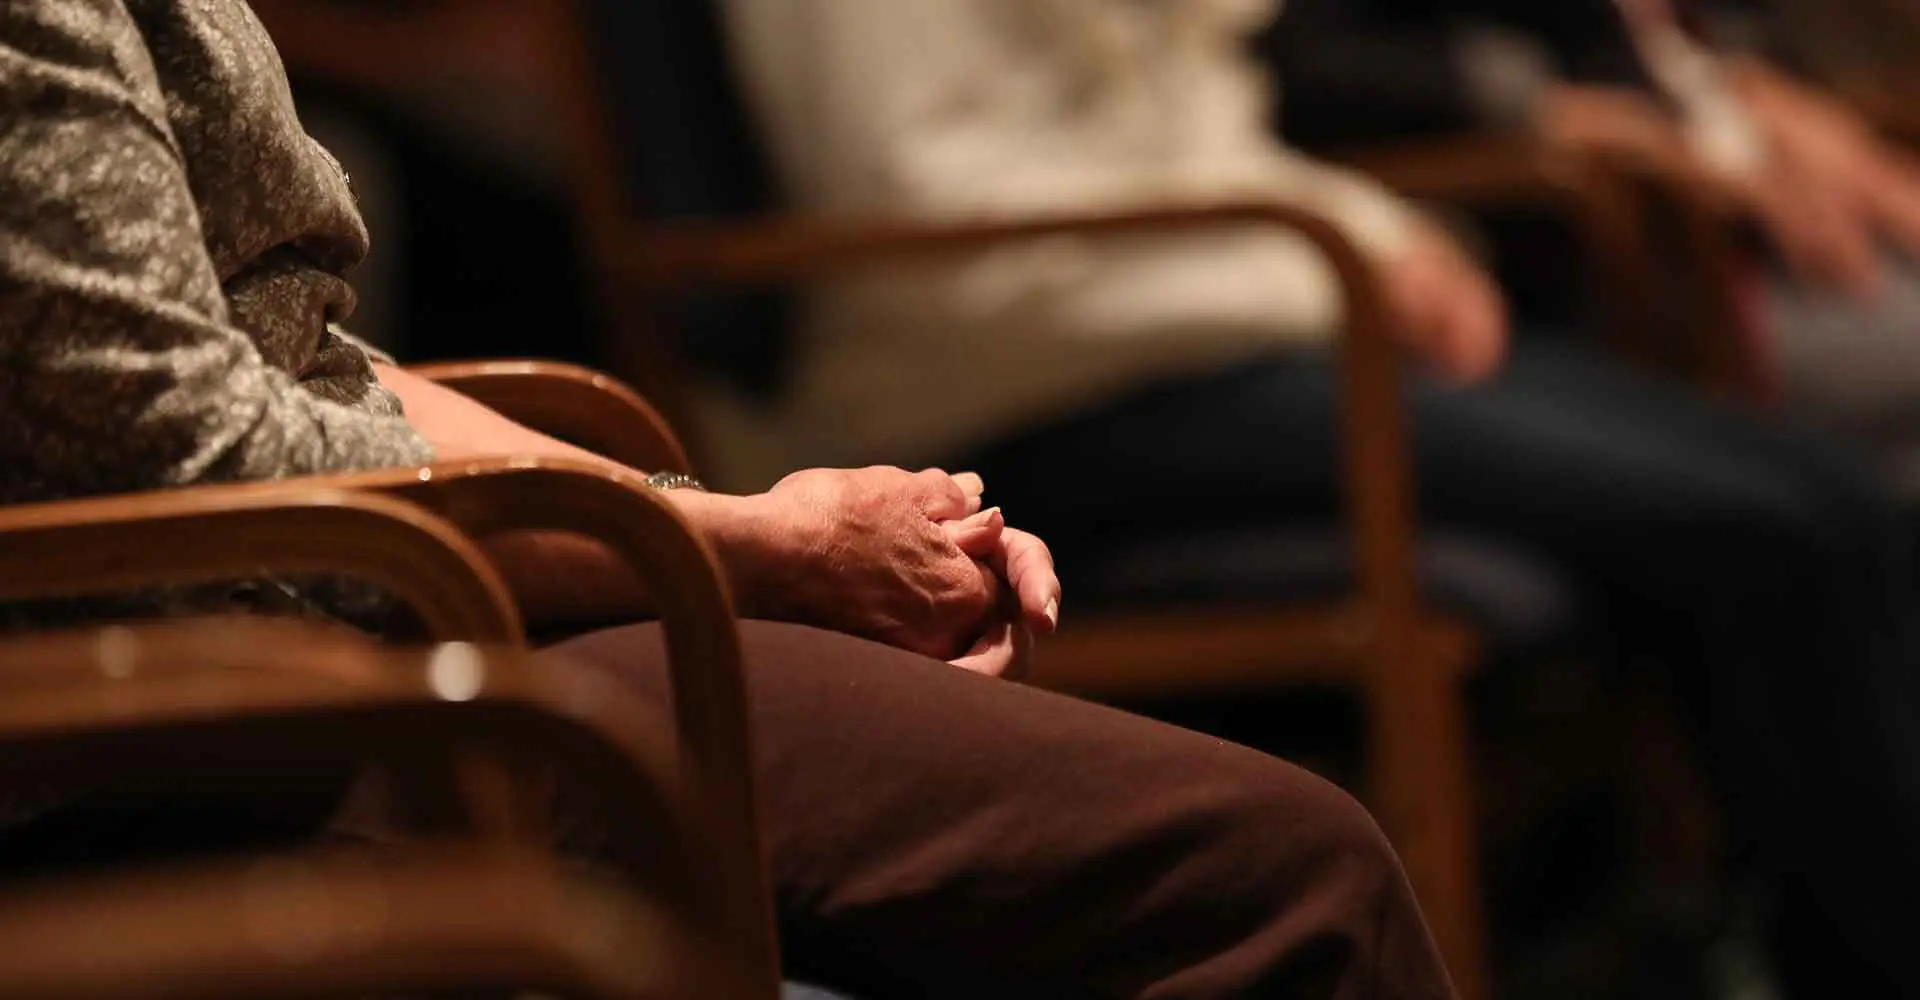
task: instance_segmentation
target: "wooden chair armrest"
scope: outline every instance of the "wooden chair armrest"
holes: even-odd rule
[[[384,588],[412,606],[435,636],[504,643],[521,642],[521,620],[507,587],[475,544],[454,526],[413,504],[349,488],[336,476],[310,479],[187,488],[0,508],[0,602],[83,596],[148,587],[215,583],[273,574],[343,574]]]
[[[1750,262],[1742,251],[1743,239],[1758,222],[1751,211],[1727,186],[1691,162],[1677,158],[1619,155],[1607,157],[1608,164],[1636,187],[1656,216],[1664,212],[1667,230],[1649,241],[1645,258],[1658,279],[1678,287],[1672,296],[1681,326],[1675,345],[1682,352],[1688,373],[1705,391],[1728,398],[1763,404],[1771,398],[1766,360],[1756,355],[1744,331],[1749,321],[1737,287]]]
[[[50,884],[0,895],[0,994],[44,1000],[87,1000],[132,996],[183,1000],[382,995],[501,989],[529,990],[604,1000],[640,1000],[655,997],[767,997],[735,978],[729,957],[644,895],[601,884],[530,852],[445,846],[372,855],[312,854]]]
[[[88,788],[177,766],[195,770],[241,767],[250,776],[274,773],[285,762],[322,761],[353,765],[368,759],[405,765],[429,758],[449,759],[476,745],[498,755],[569,751],[569,771],[587,786],[621,801],[609,804],[621,849],[641,858],[671,842],[676,777],[668,736],[639,727],[646,713],[602,679],[533,662],[516,647],[457,643],[419,649],[388,647],[366,635],[337,627],[283,619],[237,617],[175,620],[138,626],[36,634],[0,642],[0,738],[9,777],[48,774],[54,786]],[[394,791],[436,832],[459,830],[507,840],[538,827],[530,799],[513,798],[510,815],[464,793],[501,789],[456,788],[444,773],[414,768]]]
[[[701,677],[674,648],[674,733],[665,735],[643,724],[652,715],[615,679],[565,666],[515,648],[454,644],[419,650],[386,648],[359,634],[295,622],[247,619],[175,622],[99,632],[40,635],[0,642],[0,756],[21,773],[97,776],[147,772],[159,761],[186,761],[197,767],[242,761],[257,771],[276,760],[382,757],[401,760],[434,750],[515,755],[536,749],[560,757],[572,779],[595,792],[596,821],[606,824],[608,859],[627,872],[644,874],[720,939],[734,943],[733,963],[749,975],[775,982],[777,965],[762,856],[752,822],[752,772],[744,732],[712,724],[715,715],[743,714],[741,703],[697,704],[685,681]],[[410,789],[429,797],[447,790]],[[732,734],[738,745],[716,746]]]
[[[1630,185],[1614,168],[1596,158],[1561,150],[1525,136],[1472,135],[1373,147],[1330,156],[1331,161],[1364,173],[1405,197],[1473,209],[1529,209],[1550,211],[1565,225],[1585,255],[1584,266],[1595,293],[1592,334],[1625,356],[1655,363],[1665,351],[1654,318],[1656,308],[1639,205]]]
[[[470,539],[515,529],[573,532],[596,538],[623,558],[653,594],[669,650],[676,713],[688,751],[681,759],[690,787],[738,787],[711,804],[717,828],[754,830],[742,657],[724,580],[709,549],[668,503],[635,477],[586,463],[500,459],[286,481],[220,486],[12,507],[0,511],[0,600],[76,595],[143,586],[239,579],[265,572],[340,572],[385,585],[420,608],[438,635],[513,644],[521,641],[520,622],[504,585]],[[764,899],[764,882],[735,886],[730,900]],[[712,845],[737,857],[758,857],[758,843]],[[437,510],[445,521],[429,516],[420,507]]]
[[[724,860],[717,868],[736,881],[708,886],[708,902],[732,915],[730,940],[760,942],[760,955],[742,954],[741,962],[770,969],[778,966],[767,902],[770,891],[762,864],[751,778],[753,767],[742,652],[724,574],[706,542],[662,495],[631,473],[581,461],[496,459],[402,479],[389,476],[375,486],[438,511],[477,538],[508,530],[545,530],[574,533],[598,540],[626,561],[653,597],[667,645],[684,787],[714,790],[702,806],[712,835],[702,847]]]
[[[1327,161],[1367,174],[1407,198],[1488,207],[1553,203],[1586,197],[1598,177],[1595,161],[1522,136],[1484,134],[1392,143],[1330,153]]]
[[[1373,149],[1334,159],[1368,173],[1405,196],[1476,207],[1545,206],[1559,211],[1589,256],[1592,275],[1601,294],[1594,313],[1600,336],[1626,357],[1656,368],[1680,371],[1713,391],[1750,398],[1762,395],[1760,368],[1739,330],[1740,317],[1726,280],[1732,271],[1738,228],[1749,221],[1731,191],[1684,156],[1580,154],[1522,138],[1468,137]],[[1688,282],[1674,282],[1657,244],[1677,238],[1695,276]],[[1645,210],[1648,198],[1668,212],[1677,231],[1665,238],[1649,235]]]
[[[1232,201],[1085,213],[1066,213],[1003,219],[927,220],[833,220],[787,216],[745,223],[690,223],[660,226],[635,226],[614,252],[612,265],[621,275],[658,287],[711,284],[751,284],[805,280],[900,261],[943,257],[995,248],[1006,244],[1056,237],[1114,238],[1237,226],[1276,226],[1302,235],[1333,258],[1342,278],[1371,274],[1365,259],[1333,222],[1309,209],[1277,199]]]
[[[1346,326],[1341,342],[1347,516],[1355,540],[1360,592],[1386,616],[1410,610],[1418,604],[1413,563],[1413,505],[1404,413],[1400,392],[1402,352],[1393,335],[1374,266],[1336,224],[1308,209],[1271,199],[1105,213],[937,223],[839,222],[794,219],[751,225],[690,226],[648,230],[625,241],[612,256],[615,273],[649,286],[759,283],[820,277],[889,262],[955,255],[1021,241],[1053,237],[1122,237],[1232,226],[1267,226],[1295,232],[1323,252],[1342,285]]]
[[[468,396],[514,420],[640,470],[692,472],[691,461],[668,421],[636,391],[610,376],[575,365],[535,360],[486,360],[409,366],[409,371]]]

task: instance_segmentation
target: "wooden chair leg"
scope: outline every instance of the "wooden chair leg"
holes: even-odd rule
[[[1462,1000],[1485,1000],[1490,996],[1484,936],[1464,684],[1471,646],[1459,636],[1380,643],[1380,660],[1366,682],[1368,768],[1376,812],[1400,856]]]

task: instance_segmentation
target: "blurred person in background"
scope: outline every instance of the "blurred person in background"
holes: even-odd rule
[[[1844,968],[1897,976],[1895,995],[1920,997],[1920,973],[1902,958],[1907,901],[1920,887],[1920,679],[1907,525],[1881,479],[1818,441],[1627,372],[1563,342],[1522,338],[1509,347],[1504,302],[1485,274],[1434,225],[1363,178],[1329,168],[1280,143],[1272,129],[1275,94],[1254,47],[1279,7],[1260,0],[725,0],[735,59],[790,197],[803,213],[877,218],[989,218],[1257,197],[1294,200],[1337,219],[1379,267],[1400,336],[1423,370],[1410,389],[1420,499],[1427,522],[1540,551],[1601,595],[1617,644],[1678,676],[1704,718],[1707,753],[1745,838],[1762,844],[1772,871],[1815,885],[1825,914],[1873,957]],[[1048,535],[1068,567],[1114,538],[1138,539],[1333,518],[1336,504],[1338,294],[1329,266],[1302,242],[1270,231],[1235,230],[1111,241],[1049,240],[811,289],[791,386],[774,415],[788,448],[811,463],[960,461],[992,478],[999,502]]]
[[[1920,495],[1920,229],[1920,168],[1903,152],[1884,144],[1848,107],[1790,78],[1756,55],[1723,56],[1697,42],[1683,21],[1725,24],[1738,5],[1720,0],[1291,0],[1269,48],[1287,105],[1279,124],[1288,137],[1317,149],[1461,132],[1522,132],[1568,148],[1655,158],[1699,176],[1756,222],[1765,243],[1753,269],[1763,364],[1781,390],[1785,416],[1865,450],[1905,495]],[[1530,266],[1522,249],[1510,255],[1519,270]],[[1825,20],[1805,10],[1794,23]]]

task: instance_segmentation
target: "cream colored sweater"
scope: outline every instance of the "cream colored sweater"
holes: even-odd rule
[[[1278,13],[1275,0],[722,0],[740,74],[796,210],[837,217],[921,219],[999,217],[1262,197],[1305,203],[1333,216],[1376,254],[1391,251],[1404,236],[1409,216],[1392,197],[1351,175],[1312,162],[1278,144],[1270,129],[1271,86],[1246,52],[1248,37]],[[1323,342],[1339,325],[1338,288],[1320,255],[1288,233],[1242,229],[1123,240],[1062,239],[1016,246],[932,266],[892,270],[813,290],[807,305],[801,367],[775,424],[780,446],[768,465],[929,462],[1029,422],[1074,409],[1169,375],[1218,366],[1281,346]]]

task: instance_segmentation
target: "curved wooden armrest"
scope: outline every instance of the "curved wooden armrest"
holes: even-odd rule
[[[777,966],[766,882],[750,777],[753,772],[743,661],[731,601],[717,560],[702,538],[661,495],[633,473],[582,461],[497,459],[427,469],[409,478],[377,473],[366,476],[366,484],[426,505],[480,538],[507,530],[544,530],[573,533],[596,539],[624,559],[653,596],[667,645],[685,786],[715,790],[706,803],[710,828],[723,832],[703,846],[725,860],[717,867],[735,882],[711,887],[712,903],[729,911],[735,931],[729,939],[761,943],[760,955],[743,955],[740,961],[770,969]]]
[[[1520,137],[1466,137],[1373,149],[1333,159],[1368,173],[1405,196],[1477,207],[1540,205],[1556,208],[1584,248],[1600,295],[1592,315],[1599,324],[1597,333],[1624,356],[1655,368],[1680,370],[1712,390],[1751,398],[1762,395],[1761,367],[1742,337],[1740,312],[1729,291],[1738,227],[1750,221],[1732,192],[1685,156],[1576,153]],[[1678,231],[1661,239],[1649,234],[1645,198],[1667,210]],[[1680,270],[1696,275],[1691,281],[1673,281],[1674,262],[1659,255],[1661,241],[1677,239],[1688,259]]]
[[[1405,197],[1482,206],[1552,202],[1586,197],[1601,178],[1596,162],[1524,136],[1471,135],[1388,144],[1329,154],[1328,161],[1368,174]]]
[[[87,1000],[132,996],[186,1000],[414,994],[447,990],[519,989],[606,1000],[640,1000],[659,997],[768,997],[737,976],[730,957],[645,896],[608,887],[529,852],[447,847],[366,855],[316,853],[50,885],[0,895],[0,994],[49,1000]]]
[[[1674,297],[1681,329],[1675,343],[1688,374],[1707,392],[1752,403],[1765,403],[1773,397],[1766,360],[1756,354],[1745,331],[1749,322],[1738,284],[1752,262],[1743,252],[1743,241],[1759,222],[1749,207],[1725,184],[1685,158],[1618,154],[1606,158],[1609,165],[1636,186],[1656,215],[1664,215],[1670,228],[1659,239],[1649,240],[1645,258],[1656,279],[1671,286],[1680,278]]]
[[[1370,271],[1359,251],[1333,222],[1312,210],[1283,201],[1252,199],[1073,214],[1067,213],[1003,219],[929,220],[837,220],[789,217],[762,222],[637,227],[618,249],[614,266],[625,275],[655,286],[780,282],[815,278],[908,259],[938,258],[993,248],[1010,243],[1065,236],[1097,238],[1135,236],[1246,225],[1279,227],[1300,234],[1334,259],[1343,280],[1351,278],[1371,290]]]
[[[787,221],[743,226],[696,226],[650,230],[623,243],[614,265],[625,277],[650,285],[750,283],[813,278],[905,259],[934,258],[1048,237],[1122,237],[1229,226],[1279,227],[1302,236],[1326,255],[1342,286],[1346,322],[1342,350],[1346,498],[1363,595],[1384,614],[1391,615],[1417,606],[1413,551],[1413,508],[1404,413],[1400,394],[1402,353],[1392,331],[1373,264],[1336,224],[1311,210],[1271,199],[1105,213],[939,223]]]
[[[1653,291],[1638,204],[1628,183],[1600,159],[1558,149],[1526,136],[1472,135],[1374,147],[1331,156],[1331,161],[1367,174],[1404,197],[1477,209],[1550,209],[1566,226],[1586,255],[1585,265],[1598,294],[1592,315],[1596,335],[1630,357],[1652,358],[1663,350],[1648,337],[1653,329]]]
[[[215,583],[273,574],[343,574],[384,588],[414,607],[435,636],[516,644],[522,637],[521,619],[507,587],[474,543],[445,521],[410,503],[354,490],[336,476],[309,479],[199,487],[0,508],[0,602],[79,596],[148,587]]]
[[[705,544],[668,503],[634,476],[587,463],[500,459],[300,480],[197,488],[0,509],[0,600],[75,595],[132,587],[245,578],[263,572],[340,572],[388,586],[420,608],[440,635],[505,643],[521,642],[520,622],[504,585],[469,538],[518,529],[574,532],[598,539],[624,558],[654,597],[669,651],[676,712],[686,749],[681,762],[689,786],[727,789],[710,804],[717,829],[755,830],[744,679],[738,639],[723,577]],[[764,918],[765,879],[756,862],[740,884],[714,894],[743,912],[756,899]],[[759,844],[748,841],[708,845],[735,858],[759,858]],[[461,531],[419,509],[432,508]]]
[[[535,360],[489,360],[409,366],[409,371],[468,396],[514,420],[640,470],[692,472],[691,462],[667,420],[637,392],[610,376],[575,365]]]
[[[751,813],[752,774],[743,731],[736,746],[715,746],[734,734],[711,719],[743,710],[741,704],[694,705],[682,682],[701,678],[674,649],[674,743],[644,723],[653,714],[616,680],[513,648],[453,644],[418,650],[385,648],[358,634],[286,621],[238,619],[176,622],[90,633],[33,636],[0,643],[0,752],[10,767],[84,774],[140,773],[158,760],[259,763],[316,756],[418,755],[424,739],[449,749],[480,748],[509,754],[537,749],[563,758],[570,777],[595,792],[596,821],[606,824],[606,853],[625,871],[648,874],[736,950],[731,959],[745,974],[776,982],[777,965],[762,858]]]
[[[56,774],[55,784],[83,786],[149,773],[171,761],[193,769],[233,767],[250,776],[274,772],[276,761],[401,762],[477,747],[510,759],[536,751],[567,755],[570,774],[603,797],[608,822],[618,827],[622,860],[658,858],[670,847],[678,780],[667,735],[644,727],[649,714],[608,679],[538,661],[515,647],[456,643],[418,649],[389,647],[364,634],[333,626],[281,619],[235,617],[175,620],[145,625],[29,635],[0,643],[0,741],[9,775]],[[395,790],[409,803],[423,802],[442,813],[431,822],[461,824],[489,836],[515,833],[544,818],[536,815],[481,815],[461,808],[455,789],[412,781]]]

